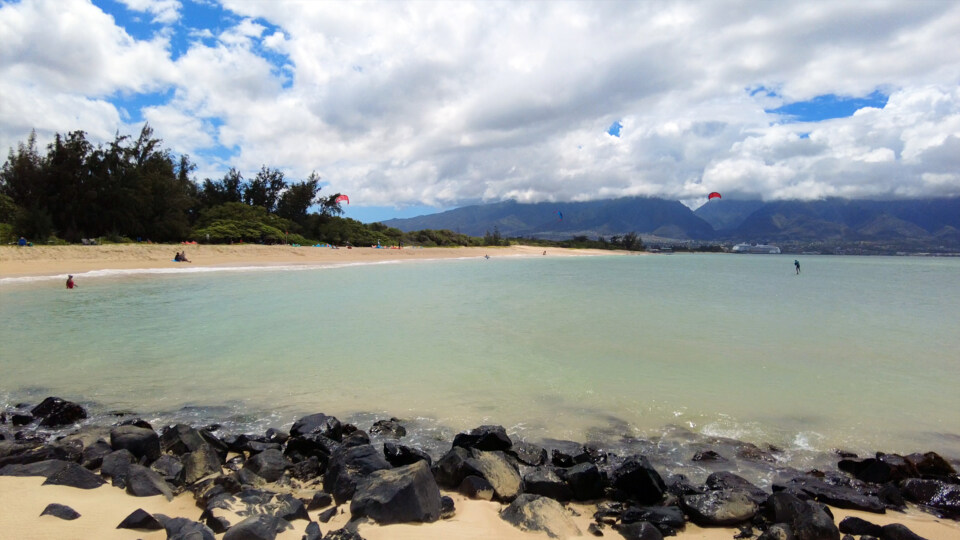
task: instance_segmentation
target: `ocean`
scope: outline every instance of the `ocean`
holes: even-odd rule
[[[960,452],[960,258],[802,256],[802,274],[794,274],[794,256],[709,254],[575,257],[498,257],[334,266],[239,267],[95,272],[76,276],[78,288],[67,292],[60,278],[0,279],[0,407],[7,409],[53,395],[83,403],[99,422],[118,412],[135,413],[159,425],[181,421],[196,425],[217,422],[238,433],[286,427],[302,415],[323,412],[368,428],[374,419],[397,417],[418,428],[424,438],[438,438],[483,424],[501,424],[520,438],[586,440],[653,437],[678,430],[704,436],[728,437],[794,452],[937,452],[956,460]]]

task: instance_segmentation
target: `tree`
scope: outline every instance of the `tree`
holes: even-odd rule
[[[243,199],[246,204],[262,207],[269,212],[275,212],[280,194],[286,186],[283,173],[276,169],[270,169],[264,165],[253,180],[248,183],[243,193]]]
[[[305,227],[309,208],[317,202],[317,195],[321,189],[319,185],[320,177],[314,172],[304,181],[291,184],[280,196],[276,211],[277,215],[295,222]]]

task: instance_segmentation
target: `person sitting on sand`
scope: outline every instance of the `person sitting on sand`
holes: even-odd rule
[[[73,275],[68,275],[68,277],[66,281],[66,288],[69,289],[73,289],[76,285],[73,279]]]
[[[188,263],[192,261],[188,260],[185,254],[185,251],[183,251],[179,254],[180,258],[180,261],[182,262],[186,262]]]
[[[182,257],[180,252],[176,252],[175,256],[173,260],[175,262],[182,262]]]

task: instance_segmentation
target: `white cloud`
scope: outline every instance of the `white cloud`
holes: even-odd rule
[[[153,22],[164,24],[171,24],[177,22],[180,18],[180,10],[183,6],[179,0],[118,0],[131,10],[148,13],[153,15]]]
[[[15,113],[0,111],[2,143],[24,139],[30,125],[61,131],[66,101],[94,110],[118,92],[137,93],[173,87],[170,100],[142,111],[166,143],[192,155],[217,143],[237,150],[229,163],[250,174],[264,164],[281,168],[296,179],[316,169],[335,191],[350,192],[357,204],[396,205],[423,203],[444,206],[514,197],[523,200],[580,200],[638,194],[693,200],[715,190],[730,196],[794,197],[910,195],[960,193],[955,183],[960,154],[952,152],[960,138],[960,5],[952,3],[806,3],[732,2],[553,3],[397,2],[353,3],[222,1],[232,15],[211,28],[180,29],[196,40],[173,61],[165,36],[138,42],[90,4],[28,0],[0,8],[0,29],[5,37],[0,76],[15,98]],[[787,125],[764,110],[821,95],[864,96],[878,90],[891,95],[885,108],[864,108],[852,117]],[[128,3],[132,8],[157,14],[161,3]],[[620,138],[605,134],[614,120],[623,124]],[[77,19],[93,32],[71,32]],[[218,164],[212,161],[200,168],[211,172]],[[120,113],[102,117],[119,123]]]

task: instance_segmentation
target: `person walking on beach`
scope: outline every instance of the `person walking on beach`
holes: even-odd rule
[[[795,266],[796,274],[799,275],[800,273],[800,264],[798,260],[795,260],[794,262]]]
[[[73,279],[73,275],[68,275],[68,277],[66,281],[66,288],[69,289],[73,289],[76,285]]]

